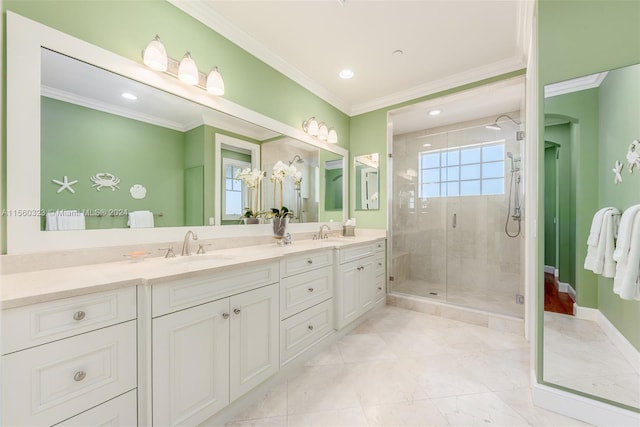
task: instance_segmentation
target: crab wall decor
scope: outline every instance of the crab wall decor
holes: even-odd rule
[[[634,166],[638,166],[638,169],[640,169],[640,140],[634,140],[629,146],[626,156],[627,164],[628,169],[629,173],[633,173]]]
[[[94,183],[91,187],[95,187],[97,191],[104,187],[111,188],[112,192],[119,188],[118,185],[121,180],[114,175],[110,173],[98,173],[89,179]]]

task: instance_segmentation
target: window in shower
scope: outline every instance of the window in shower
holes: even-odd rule
[[[504,142],[498,143],[485,143],[480,145],[476,144],[445,149],[425,151],[419,154],[419,198],[466,196],[489,195],[499,195],[504,194],[504,155],[505,151]]]

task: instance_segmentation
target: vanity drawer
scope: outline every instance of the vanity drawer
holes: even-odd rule
[[[286,277],[291,275],[305,272],[332,265],[333,261],[333,253],[330,249],[317,252],[313,252],[301,255],[288,257],[280,261],[281,265],[281,277]]]
[[[385,273],[385,267],[386,263],[385,254],[384,252],[376,252],[374,258],[374,274],[377,276]]]
[[[156,317],[166,314],[240,293],[278,282],[279,278],[279,265],[277,261],[248,266],[239,266],[222,271],[199,275],[200,276],[158,284],[152,285],[152,316]]]
[[[62,421],[115,397],[136,387],[136,321],[128,322],[3,356],[1,362],[3,375],[2,384],[2,425],[51,425]]]
[[[333,296],[333,268],[330,266],[320,269],[288,277],[281,279],[280,290],[280,307],[281,319],[284,319],[310,307]]]
[[[123,289],[86,295],[4,310],[1,312],[2,334],[2,353],[6,354],[119,323],[136,318],[136,287],[132,286]]]
[[[281,348],[280,355],[281,365],[284,365],[318,341],[329,334],[333,332],[333,300],[331,299],[306,310],[281,322],[280,337]]]
[[[342,264],[373,255],[376,247],[374,244],[365,244],[367,245],[362,245],[340,248],[338,249],[339,253],[339,263]]]
[[[133,390],[126,393],[78,415],[61,423],[56,425],[56,427],[76,427],[97,426],[120,427],[132,427],[137,425],[137,406],[136,391]]]
[[[384,298],[386,294],[386,282],[385,277],[387,277],[384,274],[376,276],[374,284],[374,301],[377,302]]]
[[[381,252],[385,250],[386,248],[386,241],[384,240],[380,240],[375,242],[375,251],[377,252]]]

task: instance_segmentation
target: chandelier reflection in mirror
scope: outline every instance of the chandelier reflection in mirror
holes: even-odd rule
[[[143,59],[143,63],[154,70],[166,73],[177,78],[187,84],[199,87],[214,95],[219,96],[224,95],[224,82],[217,66],[214,66],[207,76],[198,70],[196,63],[188,51],[179,62],[167,56],[166,50],[158,35],[153,39],[142,52]]]

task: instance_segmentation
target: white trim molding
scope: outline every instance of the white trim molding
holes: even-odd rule
[[[606,77],[609,72],[603,72],[560,82],[552,84],[546,85],[544,89],[544,97],[547,98],[593,88],[599,87]]]
[[[640,423],[640,414],[602,402],[541,384],[535,384],[533,388],[533,401],[535,405],[554,412],[598,426],[637,427]]]

